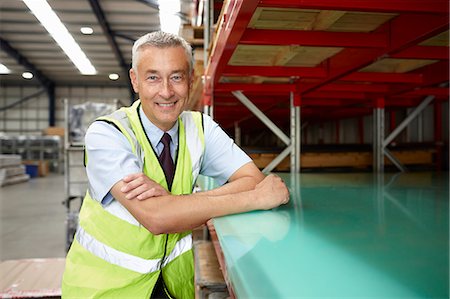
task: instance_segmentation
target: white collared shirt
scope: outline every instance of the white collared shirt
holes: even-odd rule
[[[92,198],[101,199],[102,205],[107,205],[114,199],[110,193],[111,187],[127,175],[135,173],[142,172],[138,159],[133,153],[130,144],[124,135],[115,127],[105,122],[95,121],[86,131],[85,141],[88,158],[86,170],[91,187]],[[242,166],[251,160],[216,123],[208,115],[203,115],[205,140],[205,151],[200,174],[214,178],[219,185],[223,184]],[[164,132],[153,124],[145,115],[140,106],[140,116],[147,136],[157,155],[161,153],[163,146],[160,140]],[[171,157],[175,159],[178,146],[178,122],[167,132],[171,137]]]

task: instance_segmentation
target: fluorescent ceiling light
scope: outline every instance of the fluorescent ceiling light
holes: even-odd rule
[[[109,79],[115,81],[113,80],[117,80],[119,79],[119,75],[115,73],[111,73],[110,75],[109,73]]]
[[[23,71],[22,76],[24,79],[28,79],[29,80],[33,78],[35,76],[30,72],[24,72]]]
[[[49,5],[46,0],[23,0],[23,1],[54,39],[83,75],[93,75],[97,73],[96,70],[79,46],[54,12]]]
[[[159,0],[159,14],[161,29],[162,31],[172,33],[178,35],[181,23],[180,17],[176,14],[180,12],[180,0]]]
[[[7,68],[4,64],[0,63],[0,74],[10,74],[11,72],[11,70]]]
[[[89,35],[93,34],[93,29],[90,27],[81,27],[80,29],[81,33],[85,35]]]

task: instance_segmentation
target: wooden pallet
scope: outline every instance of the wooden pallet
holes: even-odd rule
[[[227,295],[227,287],[223,276],[220,267],[215,251],[212,241],[202,241],[196,241],[194,245],[195,273],[196,297],[201,299],[205,298],[209,298],[211,294],[216,293]]]

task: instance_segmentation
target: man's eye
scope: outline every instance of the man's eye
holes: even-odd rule
[[[158,77],[155,75],[152,75],[148,76],[148,79],[152,81],[154,81],[158,80]]]
[[[172,80],[176,82],[178,82],[182,80],[183,78],[183,76],[179,75],[175,75],[171,77]]]

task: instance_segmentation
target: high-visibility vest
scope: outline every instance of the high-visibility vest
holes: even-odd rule
[[[88,190],[79,215],[79,227],[66,259],[66,266],[63,278],[62,289],[62,298],[149,298],[160,274],[164,278],[164,283],[171,296],[175,298],[194,298],[194,279],[192,244],[192,235],[190,231],[172,234],[154,235],[145,228],[116,200],[104,207],[96,200],[91,197],[92,192]],[[200,112],[183,112],[178,119],[179,127],[179,142],[175,174],[171,190],[172,194],[191,194],[200,169],[205,147],[202,117]],[[97,119],[106,121],[117,127],[130,142],[133,153],[137,155],[144,173],[153,180],[167,189],[167,184],[163,170],[145,132],[139,115],[140,101],[136,101],[131,107],[122,108],[108,116]]]

